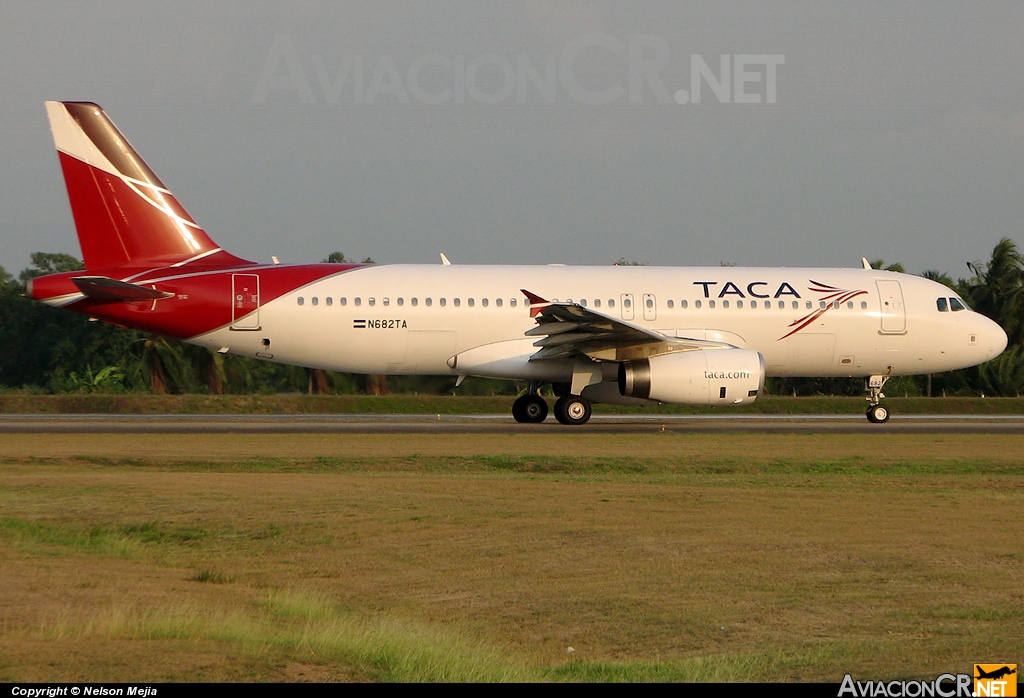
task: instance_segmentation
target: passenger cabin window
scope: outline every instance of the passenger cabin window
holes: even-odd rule
[[[680,303],[680,307],[683,309],[687,309],[688,305],[688,301],[686,300],[681,300]]]
[[[331,297],[327,297],[325,300],[327,306],[332,306],[333,304],[333,298]]]
[[[297,304],[300,306],[304,305],[304,298],[302,297],[298,297],[297,300]]]
[[[354,305],[357,306],[361,306],[361,299],[360,297],[356,297],[354,300]]]
[[[347,304],[347,299],[346,297],[342,297],[338,300],[341,306],[346,306]]]
[[[666,302],[667,306],[670,309],[674,308],[674,301],[670,299]]]
[[[961,302],[958,298],[952,297],[949,300],[951,310],[955,312],[959,311],[966,310],[966,308]]]
[[[496,307],[502,307],[503,302],[501,298],[497,298],[496,297],[495,302]]]

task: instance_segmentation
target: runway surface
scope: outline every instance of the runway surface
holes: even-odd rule
[[[541,425],[516,424],[509,415],[375,415],[371,414],[261,415],[211,415],[8,414],[0,416],[0,434],[153,433],[178,434],[218,433],[255,434],[383,434],[502,434],[565,431],[573,433],[648,433],[654,431],[718,433],[848,433],[881,434],[889,433],[1024,434],[1024,415],[894,415],[888,423],[879,425],[869,423],[862,414],[837,415],[598,415],[582,427],[564,427],[551,418]]]

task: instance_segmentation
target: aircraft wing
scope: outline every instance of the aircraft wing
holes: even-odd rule
[[[597,360],[619,360],[636,355],[651,355],[674,350],[690,349],[723,348],[733,346],[725,343],[692,338],[669,336],[596,311],[576,303],[564,303],[550,302],[524,289],[522,291],[530,301],[530,311],[538,325],[525,332],[526,336],[541,338],[533,344],[540,349],[530,357],[531,361],[584,355]]]

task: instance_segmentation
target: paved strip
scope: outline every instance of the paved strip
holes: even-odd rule
[[[857,433],[872,434],[895,433],[968,433],[1013,434],[1024,433],[1024,415],[921,415],[895,416],[885,425],[870,424],[862,415],[598,415],[583,427],[565,427],[550,419],[542,425],[517,424],[508,415],[381,415],[359,414],[329,415],[184,415],[10,414],[0,416],[0,433],[22,433],[56,434],[99,433],[113,434],[134,433],[194,434],[207,433],[270,434],[316,434],[320,433],[357,434],[500,434],[550,432],[570,430],[586,433],[649,433],[653,431],[720,433]]]

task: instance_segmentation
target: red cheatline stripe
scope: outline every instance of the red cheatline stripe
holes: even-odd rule
[[[826,309],[820,309],[814,313],[797,327],[779,339],[784,339],[803,329],[812,323],[828,310]]]
[[[860,290],[855,291],[841,290],[836,293],[832,293],[818,300],[821,302],[828,302],[825,308],[821,308],[790,323],[789,327],[793,327],[797,325],[792,331],[779,338],[780,341],[798,332],[811,324],[829,310],[835,307],[835,303],[842,304],[860,295],[866,295],[868,291]],[[811,280],[811,282],[820,286],[825,285]],[[811,291],[824,292],[824,289],[817,290],[812,288]],[[837,299],[833,298],[838,295]]]

